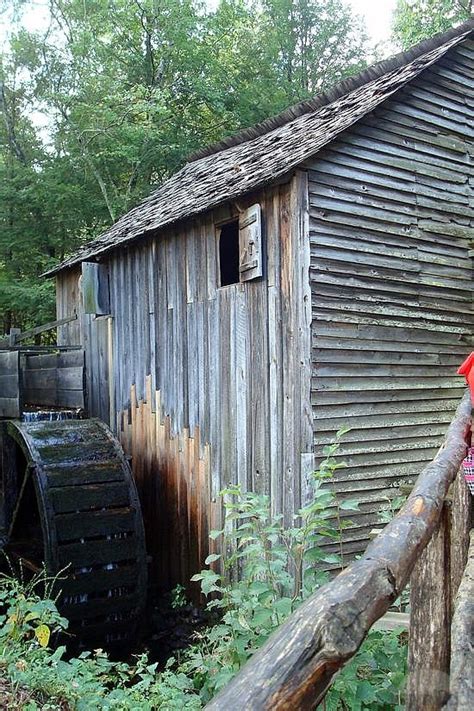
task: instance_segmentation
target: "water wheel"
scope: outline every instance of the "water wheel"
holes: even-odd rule
[[[0,445],[3,492],[0,526],[3,530],[3,546],[8,554],[21,558],[25,565],[34,569],[44,565],[48,574],[55,575],[63,571],[57,584],[61,591],[58,606],[62,614],[70,620],[70,628],[82,645],[122,643],[133,638],[145,603],[146,585],[146,557],[143,525],[138,497],[130,469],[119,444],[110,431],[99,419],[32,422],[9,421],[0,423]]]

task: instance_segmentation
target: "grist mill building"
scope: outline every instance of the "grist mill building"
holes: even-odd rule
[[[169,180],[93,242],[49,273],[57,279],[57,319],[78,315],[77,320],[59,328],[59,345],[83,345],[85,356],[85,391],[87,412],[109,423],[129,454],[142,503],[152,567],[166,585],[185,580],[202,565],[208,549],[208,530],[220,526],[222,513],[218,492],[230,482],[270,495],[273,511],[282,512],[288,522],[310,494],[309,476],[340,426],[350,426],[337,457],[346,462],[333,485],[342,497],[356,497],[363,503],[344,536],[347,558],[363,550],[379,513],[403,481],[413,479],[435,455],[464,389],[456,367],[473,348],[472,267],[470,248],[474,235],[474,24],[469,22],[338,84],[332,89],[200,152]]]

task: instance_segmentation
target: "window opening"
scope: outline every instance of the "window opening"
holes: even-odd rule
[[[220,287],[240,282],[239,273],[239,222],[236,220],[223,225],[220,229],[219,242]]]

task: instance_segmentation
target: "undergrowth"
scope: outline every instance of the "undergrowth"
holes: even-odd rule
[[[213,552],[206,561],[209,567],[193,577],[208,600],[207,607],[217,618],[217,623],[197,635],[194,644],[175,658],[169,659],[165,669],[160,670],[144,654],[135,658],[132,663],[112,662],[102,650],[83,653],[76,658],[66,658],[63,645],[54,649],[51,641],[58,632],[67,630],[67,621],[59,615],[54,601],[38,592],[46,584],[42,575],[28,582],[7,575],[0,578],[0,699],[2,708],[50,711],[64,710],[85,711],[112,709],[127,711],[200,709],[233,677],[252,654],[304,599],[327,581],[329,569],[342,565],[341,532],[349,524],[348,515],[359,507],[355,500],[338,500],[327,485],[340,465],[334,457],[339,445],[339,440],[326,448],[325,459],[313,477],[313,490],[309,502],[300,510],[292,527],[285,527],[281,516],[271,514],[268,496],[242,492],[238,487],[230,487],[222,492],[226,516],[223,530],[211,531],[211,540],[219,542],[219,550],[226,551],[225,560]],[[324,702],[326,711],[402,709],[406,663],[406,641],[403,632],[372,631],[358,653],[337,677]],[[184,590],[180,589],[173,599],[176,607],[183,603]]]

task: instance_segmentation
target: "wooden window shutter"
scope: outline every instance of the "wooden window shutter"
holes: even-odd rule
[[[109,288],[108,271],[106,266],[96,263],[82,262],[82,283],[81,285],[83,297],[84,314],[107,315],[110,313],[109,299]]]
[[[262,232],[261,209],[260,204],[254,204],[240,214],[239,221],[239,265],[240,281],[244,282],[263,276],[262,242]]]

